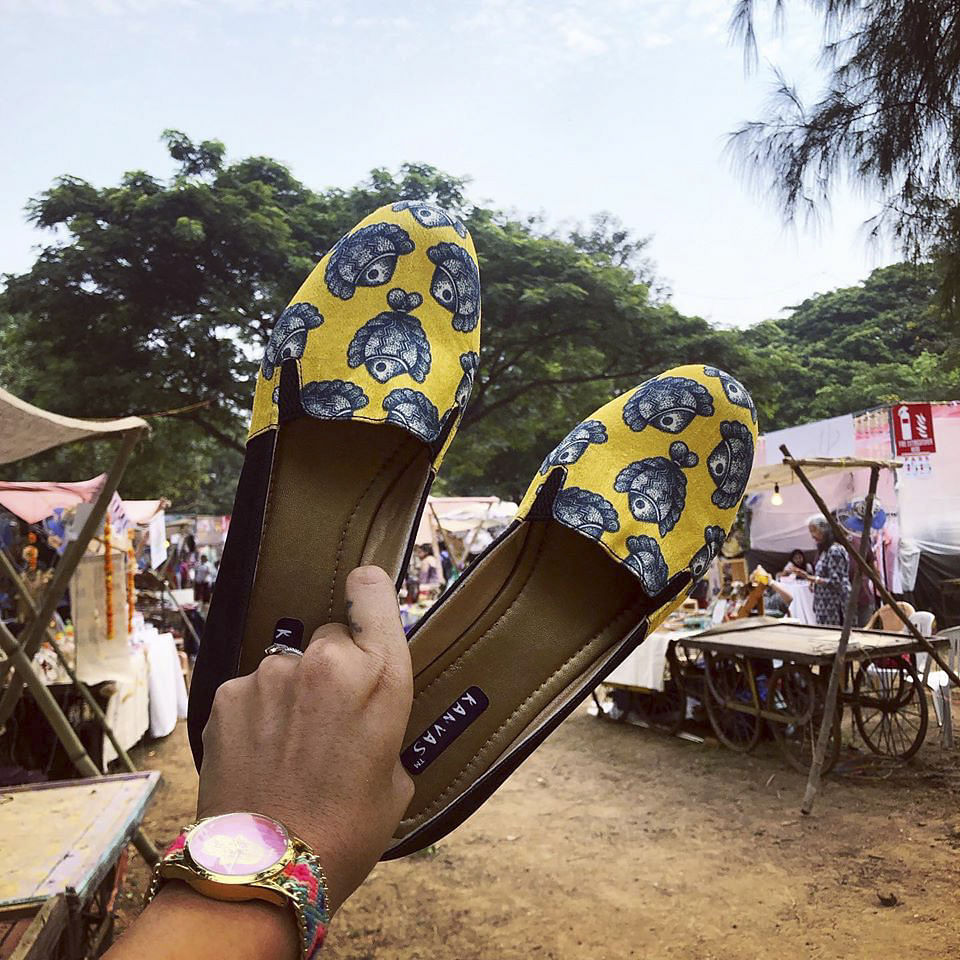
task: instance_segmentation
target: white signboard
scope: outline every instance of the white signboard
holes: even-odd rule
[[[149,537],[150,567],[155,570],[163,564],[167,556],[166,541],[165,518],[164,510],[156,513],[150,522],[148,530]]]
[[[849,414],[772,432],[765,435],[765,465],[781,464],[784,456],[780,450],[780,444],[786,444],[792,456],[799,458],[826,457],[851,457],[855,455],[855,441],[854,420],[852,415]]]

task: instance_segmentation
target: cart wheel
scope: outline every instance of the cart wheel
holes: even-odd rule
[[[667,659],[668,668],[665,672],[663,691],[652,691],[635,694],[632,701],[633,710],[650,726],[669,735],[676,735],[682,728],[686,715],[686,691],[684,686],[682,671],[673,650],[668,648]]]
[[[743,753],[749,753],[758,743],[762,727],[761,718],[757,715],[727,708],[724,704],[729,701],[741,702],[745,705],[752,705],[753,697],[745,665],[741,658],[705,652],[706,688],[704,702],[709,721],[719,741],[732,750]]]
[[[786,664],[773,670],[769,681],[766,705],[768,710],[783,714],[784,722],[767,719],[770,730],[788,764],[801,773],[809,772],[824,712],[823,705],[824,694],[818,679],[806,665]],[[824,775],[832,769],[838,759],[841,745],[841,710],[836,708],[822,771]]]
[[[885,657],[862,662],[857,672],[853,689],[853,709],[856,725],[866,745],[875,753],[907,760],[915,754],[924,742],[928,723],[928,705],[922,684],[911,659]]]

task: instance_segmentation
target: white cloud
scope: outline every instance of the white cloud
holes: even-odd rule
[[[561,22],[557,27],[565,47],[572,52],[588,56],[598,55],[607,51],[608,45],[603,39],[581,26]]]
[[[665,33],[657,31],[653,31],[648,33],[641,33],[638,39],[641,45],[647,49],[654,49],[670,45],[673,41],[672,37]]]

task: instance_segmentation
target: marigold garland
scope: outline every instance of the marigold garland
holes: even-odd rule
[[[108,640],[112,640],[114,636],[113,584],[113,565],[111,543],[111,526],[109,516],[104,516],[104,535],[103,540],[105,549],[104,562],[104,571],[106,602],[105,612],[106,622],[106,635]]]
[[[32,532],[28,534],[28,544],[23,547],[22,554],[23,558],[27,566],[27,570],[31,573],[36,572],[38,561],[38,549],[36,545],[36,535]]]
[[[136,595],[135,588],[136,554],[133,543],[134,533],[131,529],[128,534],[130,539],[127,557],[127,604],[128,612],[127,625],[128,637],[132,637]]]

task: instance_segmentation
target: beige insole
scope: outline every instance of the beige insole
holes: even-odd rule
[[[403,837],[453,801],[509,748],[532,722],[653,609],[634,575],[611,560],[599,545],[552,520],[543,522],[524,522],[481,562],[462,589],[451,594],[410,640],[415,679],[415,698],[403,748],[417,740],[469,687],[478,686],[490,703],[425,769],[413,776],[416,793],[396,836]]]
[[[273,637],[274,624],[282,617],[296,618],[304,623],[304,645],[317,627],[330,622],[345,622],[344,587],[347,574],[359,564],[377,564],[396,582],[431,467],[431,456],[427,445],[393,424],[369,424],[358,420],[326,421],[304,417],[286,424],[278,435],[256,574],[250,599],[237,674],[255,671]]]

